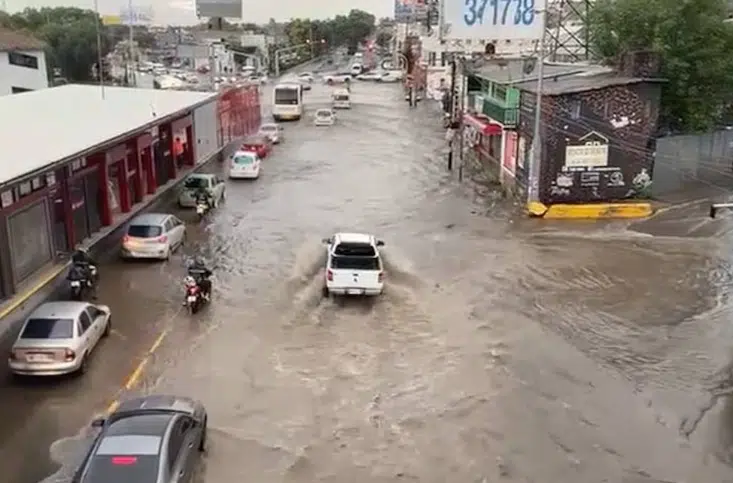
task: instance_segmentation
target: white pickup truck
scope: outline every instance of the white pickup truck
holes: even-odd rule
[[[384,242],[370,235],[354,233],[337,233],[330,238],[322,240],[327,246],[327,258],[325,284],[323,288],[323,296],[327,298],[330,294],[339,295],[362,295],[373,296],[382,294],[384,283],[384,270],[378,247],[384,246]]]

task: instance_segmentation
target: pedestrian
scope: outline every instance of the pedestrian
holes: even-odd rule
[[[180,137],[176,137],[174,141],[173,151],[176,164],[181,169],[183,162],[183,158],[184,146],[182,141]]]

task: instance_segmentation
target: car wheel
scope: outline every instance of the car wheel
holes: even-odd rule
[[[112,320],[111,315],[110,315],[107,320],[107,322],[102,336],[104,337],[108,337],[110,335],[112,326]]]
[[[76,375],[80,376],[86,373],[88,369],[88,355],[84,354],[82,357],[81,363],[80,363],[79,367],[76,372]]]
[[[198,452],[205,452],[206,450],[207,436],[207,418],[205,418],[203,424],[202,435],[200,441],[198,450],[200,451]]]
[[[163,261],[167,261],[170,259],[171,255],[171,250],[169,245],[164,255],[162,258]]]
[[[225,200],[226,196],[226,190],[224,190],[226,189],[222,190],[221,199],[223,201]]]
[[[329,85],[333,85],[333,83],[334,83],[332,79],[328,79],[327,84]]]
[[[328,287],[324,286],[322,288],[322,295],[324,298],[328,298],[330,294]]]

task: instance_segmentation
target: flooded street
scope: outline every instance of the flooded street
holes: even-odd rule
[[[732,273],[723,238],[662,232],[661,223],[559,224],[515,218],[509,210],[480,199],[468,183],[458,184],[446,170],[440,114],[428,104],[410,110],[396,85],[359,84],[353,88],[353,110],[340,112],[337,126],[316,129],[309,118],[285,126],[285,140],[264,163],[259,181],[226,183],[226,202],[200,225],[189,212],[177,212],[188,224],[188,242],[181,252],[164,264],[116,263],[104,267],[100,301],[113,307],[116,335],[106,342],[86,379],[64,387],[38,389],[39,411],[29,415],[17,445],[5,434],[1,464],[30,451],[24,438],[44,433],[53,460],[63,468],[47,482],[66,478],[86,441],[77,431],[113,397],[125,374],[161,331],[169,331],[138,385],[121,394],[157,392],[186,395],[202,400],[209,411],[210,446],[199,482],[218,483],[250,480],[265,483],[422,481],[426,482],[733,482],[733,470],[719,461],[727,458],[731,420],[721,403],[685,440],[679,432],[708,400],[709,390],[726,389],[733,331],[728,293]],[[321,295],[326,252],[320,240],[338,231],[365,231],[385,240],[386,293],[374,301],[325,299]],[[181,310],[184,258],[198,253],[215,266],[213,303],[192,317]],[[310,112],[329,103],[330,89],[317,84],[305,97]],[[19,483],[35,483],[44,476],[15,464]],[[19,406],[30,388],[0,388]]]

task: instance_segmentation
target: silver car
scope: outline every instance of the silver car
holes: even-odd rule
[[[266,136],[270,139],[273,144],[279,144],[283,139],[282,127],[276,123],[266,123],[261,126],[259,130],[259,134]]]
[[[148,213],[136,217],[129,223],[126,234],[123,238],[121,248],[121,258],[152,259],[167,260],[176,249],[182,246],[185,240],[186,228],[184,223],[174,215],[158,213]]]
[[[111,329],[111,313],[109,307],[85,302],[47,302],[34,310],[26,320],[12,348],[9,360],[9,368],[14,375],[54,376],[72,373],[85,373],[90,355],[102,337],[108,336]]]
[[[200,189],[205,189],[212,196],[214,206],[210,208],[216,208],[219,202],[223,200],[225,196],[225,183],[217,176],[212,174],[196,173],[188,176],[184,183],[184,187],[178,199],[179,206],[183,208],[196,208],[196,191]]]

